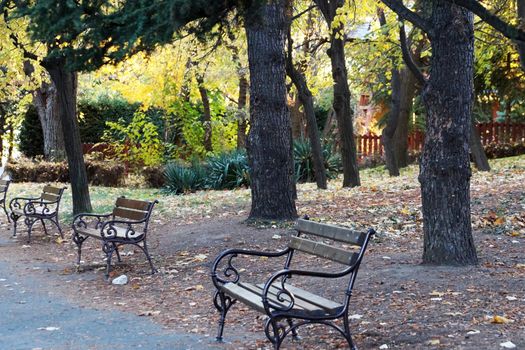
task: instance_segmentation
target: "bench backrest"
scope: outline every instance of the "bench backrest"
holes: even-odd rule
[[[43,189],[41,196],[41,200],[52,202],[56,201],[60,202],[63,193],[65,189],[65,187],[57,187],[49,185],[45,185]]]
[[[158,201],[152,201],[154,202],[136,200],[123,197],[119,197],[116,202],[115,207],[113,210],[113,216],[124,219],[134,221],[145,221],[149,220],[150,215],[154,205]]]
[[[297,236],[292,237],[289,246],[292,249],[311,254],[319,257],[328,259],[349,266],[354,265],[359,259],[361,251],[369,236],[367,232],[359,232],[343,227],[299,219],[295,227],[298,232]],[[324,243],[315,241],[301,237],[301,234],[313,235],[326,240],[331,240],[343,243],[350,248],[349,249],[332,246]],[[357,249],[350,249],[351,246]]]
[[[0,202],[5,200],[6,195],[8,188],[10,184],[10,180],[0,180]]]

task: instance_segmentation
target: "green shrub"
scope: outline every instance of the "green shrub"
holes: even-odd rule
[[[294,148],[293,152],[294,156],[295,176],[297,182],[311,182],[315,181],[315,172],[313,162],[312,151],[309,140],[303,139],[294,140]],[[337,177],[337,174],[341,172],[342,166],[341,156],[335,151],[333,145],[329,143],[325,143],[322,145],[322,149],[324,160],[324,164],[328,178],[333,178]]]
[[[33,158],[39,155],[43,155],[44,151],[43,132],[36,108],[31,104],[25,114],[24,114],[18,137],[18,143],[19,149],[23,155],[29,158]]]
[[[245,151],[234,151],[227,153],[223,153],[219,155],[208,158],[207,162],[208,168],[207,187],[213,189],[231,189],[243,186],[249,186],[250,182],[248,161]]]
[[[206,178],[206,172],[204,167],[195,163],[191,166],[188,166],[180,162],[175,162],[166,164],[165,173],[166,186],[165,189],[168,193],[177,194],[182,194],[192,192],[205,188]]]

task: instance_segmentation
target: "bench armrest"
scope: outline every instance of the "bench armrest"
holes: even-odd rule
[[[24,206],[27,201],[35,201],[41,199],[38,197],[15,197],[14,199],[13,197],[9,203],[9,207],[11,211],[15,210],[16,209],[23,209]]]
[[[72,227],[74,231],[76,227],[82,228],[86,228],[89,226],[88,222],[91,221],[90,219],[95,222],[95,229],[98,229],[102,227],[102,226],[105,222],[104,218],[108,218],[113,214],[99,214],[85,213],[81,213],[79,214],[78,214],[74,217]]]
[[[101,228],[101,234],[104,239],[112,238],[116,238],[120,228],[121,233],[123,227],[127,231],[119,234],[119,238],[129,239],[133,239],[143,235],[146,231],[147,226],[136,229],[135,226],[139,225],[143,225],[147,223],[147,219],[141,220],[112,220],[104,222]]]
[[[219,254],[212,265],[211,274],[212,280],[217,289],[222,284],[230,282],[237,283],[240,278],[239,270],[233,266],[233,259],[239,255],[267,257],[278,257],[286,255],[290,252],[290,247],[283,250],[275,252],[270,252],[250,250],[240,249],[228,249]],[[222,271],[218,272],[219,264],[226,259],[227,261],[226,265]],[[220,272],[221,277],[218,276]]]

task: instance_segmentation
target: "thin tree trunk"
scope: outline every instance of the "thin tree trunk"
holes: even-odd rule
[[[60,118],[60,106],[58,105],[57,90],[52,82],[48,83],[44,82],[33,94],[33,103],[37,111],[42,128],[44,145],[44,157],[48,160],[61,160],[65,159],[65,152],[64,135]]]
[[[304,138],[303,127],[303,119],[304,115],[301,109],[302,103],[297,95],[295,97],[293,93],[289,93],[290,98],[289,99],[289,104],[290,114],[292,133],[292,137],[294,140]]]
[[[83,155],[77,116],[76,105],[77,83],[77,78],[76,73],[67,71],[65,67],[65,59],[56,59],[43,62],[43,66],[47,69],[58,91],[58,102],[60,106],[60,115],[66,148],[70,180],[72,189],[73,205],[73,213],[76,214],[83,212],[91,212],[92,210],[90,199],[88,182]]]
[[[409,166],[408,151],[408,142],[409,124],[412,113],[413,102],[417,89],[416,84],[416,80],[408,68],[403,67],[400,72],[399,112],[396,131],[393,137],[395,141],[395,155],[398,167],[403,168]]]
[[[391,96],[392,101],[390,110],[387,119],[386,127],[382,130],[382,140],[385,153],[386,167],[388,170],[390,176],[400,176],[396,153],[394,135],[397,128],[400,112],[400,91],[401,87],[400,74],[397,69],[392,69],[391,87],[392,91]]]
[[[207,152],[213,152],[212,141],[212,132],[211,113],[209,99],[207,90],[204,84],[204,77],[200,74],[196,74],[196,78],[198,85],[199,93],[200,93],[203,106],[202,122],[204,130],[204,137],[203,141],[204,147]]]
[[[14,138],[15,140],[14,133],[14,127],[13,122],[14,121],[10,120],[7,125],[7,130],[8,135],[7,139],[8,143],[8,150],[7,161],[8,163],[12,162],[13,157],[14,145]]]
[[[482,144],[479,132],[475,125],[474,121],[472,121],[471,124],[470,149],[476,168],[480,171],[490,171],[490,165]]]
[[[248,80],[244,72],[238,73],[239,77],[239,94],[238,98],[237,121],[237,149],[246,149],[246,135],[248,123],[248,118],[247,114],[245,110],[246,108],[248,89],[249,85]]]
[[[351,98],[347,77],[347,71],[345,62],[344,39],[335,34],[342,32],[343,26],[342,24],[332,29],[332,24],[338,9],[344,5],[345,1],[341,0],[327,1],[329,0],[314,0],[321,11],[330,29],[330,41],[331,45],[328,54],[331,61],[332,71],[332,75],[334,82],[334,95],[333,106],[336,116],[338,127],[340,141],[343,171],[343,187],[352,187],[360,185],[359,171],[357,165],[357,159],[356,146],[354,138],[353,122],[354,112],[350,104]]]
[[[298,98],[303,106],[307,122],[307,129],[311,147],[316,183],[319,189],[327,189],[327,179],[319,133],[317,125],[312,94],[307,84],[305,75],[294,66],[292,54],[293,50],[293,45],[290,29],[291,22],[289,23],[288,30],[288,53],[286,63],[286,70],[288,75],[292,81],[298,92]]]
[[[432,60],[430,76],[423,93],[423,98],[427,111],[427,129],[421,163],[419,179],[421,184],[424,239],[423,262],[431,264],[469,265],[477,263],[477,256],[472,235],[470,209],[470,182],[471,172],[469,158],[469,143],[473,94],[474,35],[473,28],[473,17],[471,13],[455,5],[438,0],[434,0],[431,20],[431,30]]]
[[[516,1],[517,5],[517,16],[519,21],[519,25],[520,29],[525,29],[525,0],[518,0]],[[520,41],[516,42],[516,43],[520,59],[521,66],[524,71],[525,69],[525,42],[518,42]]]
[[[296,194],[292,153],[292,142],[289,112],[286,101],[284,40],[285,34],[284,0],[276,0],[260,6],[260,16],[255,16],[246,20],[246,29],[248,45],[248,55],[250,71],[250,117],[251,125],[249,135],[248,151],[251,168],[251,183],[252,205],[249,219],[290,220],[295,219],[297,215],[294,198]]]

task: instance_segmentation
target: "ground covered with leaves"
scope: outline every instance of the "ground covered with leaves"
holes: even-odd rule
[[[341,189],[341,179],[333,180],[326,191],[317,190],[313,184],[299,185],[297,206],[300,215],[308,215],[314,219],[361,229],[373,227],[378,233],[370,245],[359,273],[350,306],[351,322],[355,342],[360,349],[484,349],[525,348],[525,156],[492,161],[491,173],[474,172],[472,179],[472,223],[480,265],[475,267],[438,267],[421,265],[422,245],[422,220],[416,167],[407,168],[399,178],[389,178],[381,168],[362,171],[363,186],[352,189]],[[216,255],[225,248],[236,247],[275,250],[285,247],[293,224],[261,223],[245,224],[250,204],[249,190],[199,192],[184,196],[168,196],[150,189],[91,188],[95,210],[108,211],[115,197],[123,194],[135,198],[158,198],[161,204],[155,209],[149,240],[155,264],[160,272],[152,276],[148,275],[148,265],[140,251],[126,248],[122,263],[113,269],[112,278],[125,273],[131,281],[125,286],[108,285],[103,276],[103,255],[97,242],[88,242],[83,250],[84,272],[77,273],[74,265],[76,254],[68,229],[65,241],[44,235],[40,228],[35,228],[34,241],[28,245],[22,232],[9,246],[0,245],[1,259],[16,262],[22,273],[44,278],[49,292],[87,306],[111,311],[116,309],[151,318],[168,328],[200,335],[212,342],[216,332],[218,316],[212,302],[214,289],[210,277],[210,266]],[[264,317],[242,305],[236,304],[229,313],[225,329],[225,349],[262,349],[271,348],[263,333]],[[300,330],[300,342],[285,341],[285,349],[328,349],[345,347],[342,337],[324,327]],[[270,260],[256,258],[242,261],[242,274],[250,278],[263,278],[272,269]],[[337,300],[344,288],[335,281],[312,280],[303,282],[312,291]],[[38,193],[38,184],[15,184],[9,194]],[[298,254],[296,263],[304,265],[317,263]],[[12,231],[5,221],[1,230],[6,239]],[[69,228],[71,215],[66,214],[62,225]],[[66,198],[64,212],[70,210],[70,198]]]

